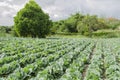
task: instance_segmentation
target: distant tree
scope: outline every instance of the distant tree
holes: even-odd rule
[[[117,29],[118,29],[118,28],[120,25],[120,20],[115,18],[111,18],[113,17],[109,18],[106,18],[105,21],[109,28],[114,29],[112,30]]]
[[[49,18],[48,14],[45,14],[40,7],[34,0],[30,0],[25,6],[24,8],[20,10],[14,18],[14,24],[15,22],[14,26],[14,30],[16,35],[20,37],[41,37],[39,38],[45,37],[50,31],[50,27],[52,22],[53,21],[49,20]]]
[[[108,28],[107,27],[107,26],[102,19],[98,18],[96,15],[92,15],[92,16],[88,14],[88,15],[85,16],[82,20],[78,22],[77,28],[78,32],[82,34],[83,35],[85,35],[92,36],[92,32],[102,29]]]
[[[0,30],[1,34],[2,32],[6,33],[6,27],[4,26],[0,26]]]
[[[90,15],[86,15],[82,20],[78,22],[77,28],[78,32],[82,34],[83,35],[88,35],[86,36],[91,35],[93,23],[92,25],[91,20],[90,16],[91,17]]]
[[[54,23],[54,27],[52,29],[54,30],[51,30],[57,32],[55,33],[59,32],[70,33],[68,32],[73,33],[77,33],[77,32],[83,35],[89,36],[93,36],[92,35],[93,32],[101,29],[105,29],[109,27],[108,26],[105,22],[104,19],[100,18],[99,18],[95,15],[88,15],[90,14],[84,15],[79,13],[75,13],[77,14],[71,15],[68,19],[64,20],[61,20]]]
[[[71,17],[67,19],[65,23],[67,24],[65,24],[68,29],[69,32],[77,32],[77,28],[78,22],[82,20],[84,17],[82,14],[78,13],[77,13],[73,15],[71,15]]]
[[[0,26],[0,32],[9,33],[12,31],[12,26]]]

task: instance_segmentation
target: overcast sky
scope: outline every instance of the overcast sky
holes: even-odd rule
[[[66,18],[70,16],[70,15],[75,13],[78,12],[85,13],[96,14],[100,16],[114,17],[119,18],[120,18],[120,0],[36,0],[36,1],[42,8],[45,12],[49,14],[51,19],[53,20],[57,20]],[[13,18],[20,9],[24,7],[24,5],[30,0],[0,0],[0,25],[12,25],[14,24],[13,19]]]

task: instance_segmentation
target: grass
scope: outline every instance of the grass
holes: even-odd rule
[[[81,35],[61,35],[55,34],[57,35],[52,35],[46,37],[48,38],[87,38],[87,36]]]
[[[0,33],[0,37],[13,37],[12,34],[2,33]]]
[[[99,30],[95,32],[94,31],[91,38],[120,38],[120,30],[115,30],[107,29],[105,30]],[[82,35],[78,33],[59,33],[52,35],[48,35],[47,38],[90,38],[90,37]],[[12,34],[9,34],[0,32],[0,37],[13,37]]]

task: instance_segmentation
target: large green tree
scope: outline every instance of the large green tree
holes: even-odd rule
[[[49,33],[51,24],[52,23],[50,19],[49,21],[49,17],[48,14],[45,14],[38,4],[33,0],[30,0],[25,6],[24,8],[20,10],[14,18],[14,24],[15,22],[14,26],[14,30],[17,35],[17,36],[22,37],[42,37],[40,38],[44,37]]]

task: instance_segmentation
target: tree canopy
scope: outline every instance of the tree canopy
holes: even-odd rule
[[[14,30],[17,36],[24,37],[44,37],[49,33],[51,24],[51,20],[49,20],[49,18],[48,14],[44,13],[43,11],[40,7],[34,0],[30,0],[25,6],[24,8],[20,10],[14,18]]]

